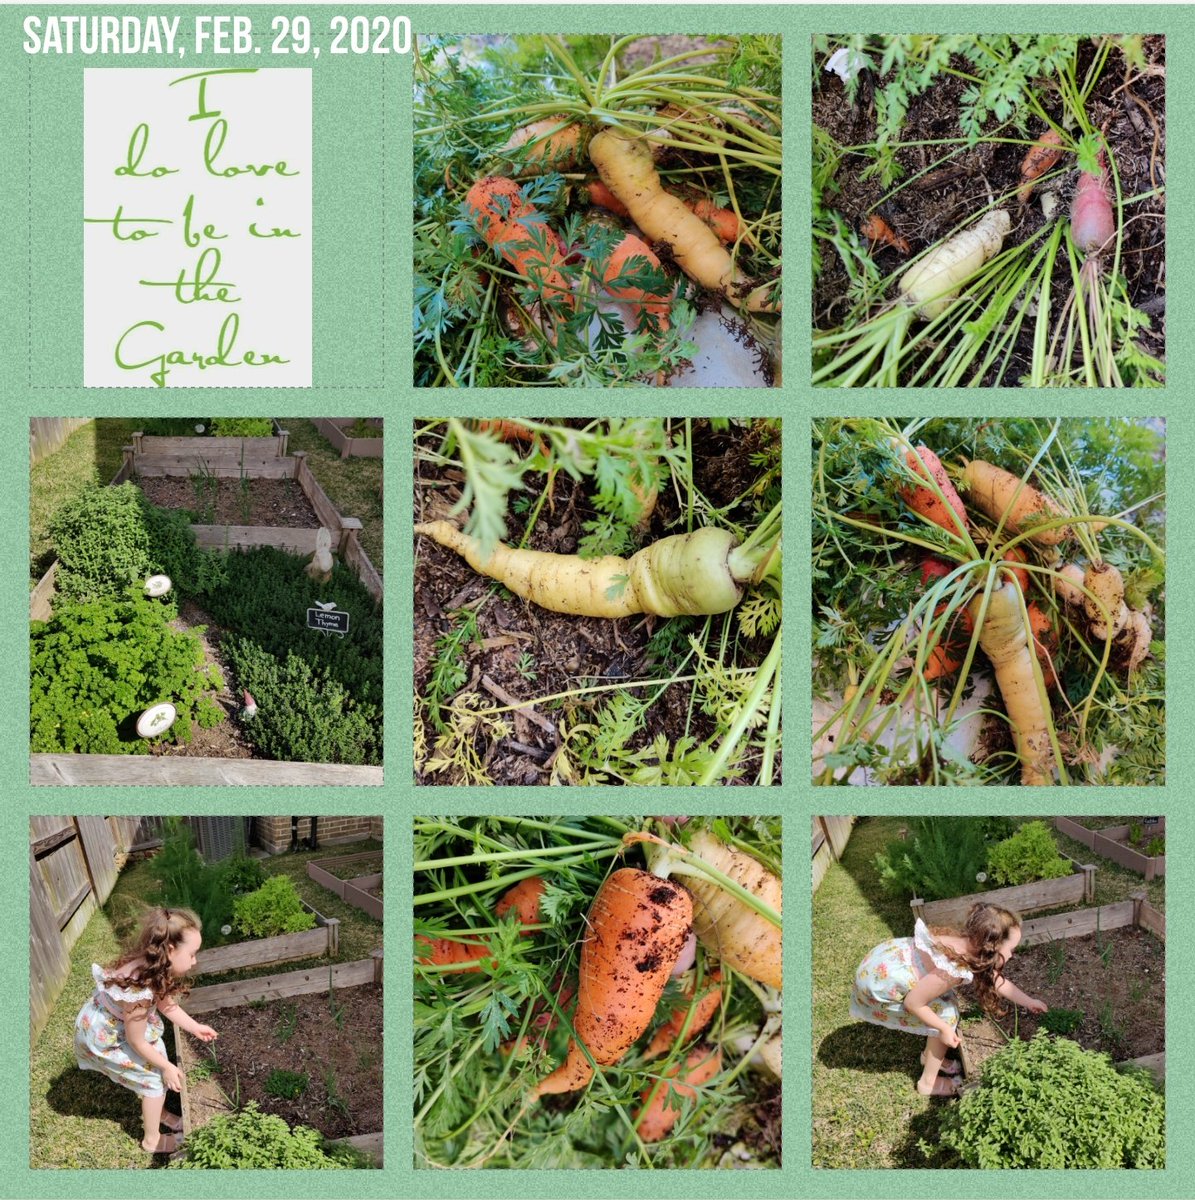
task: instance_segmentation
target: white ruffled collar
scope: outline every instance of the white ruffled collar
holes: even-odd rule
[[[107,980],[105,969],[98,964],[92,963],[92,973],[97,989],[116,1000],[123,1002],[139,1002],[153,999],[152,989],[146,987],[140,988],[125,988]]]
[[[922,919],[918,918],[915,923],[914,936],[915,947],[933,963],[934,967],[964,983],[971,982],[973,974],[950,957],[935,940]]]

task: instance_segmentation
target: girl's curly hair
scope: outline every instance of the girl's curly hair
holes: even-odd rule
[[[152,991],[154,1005],[162,1004],[169,996],[180,1000],[189,990],[185,982],[171,972],[169,955],[189,930],[202,931],[201,921],[194,911],[186,908],[150,908],[143,914],[138,935],[116,961],[105,967],[105,983],[134,982]],[[136,970],[120,979],[112,978],[120,969],[134,962],[141,963]]]
[[[944,934],[964,937],[968,943],[968,951],[956,953],[944,947],[949,956],[973,974],[972,986],[977,999],[984,1011],[991,1015],[1002,1016],[1007,1010],[1001,1003],[996,988],[1003,977],[1002,970],[1007,960],[998,950],[1013,929],[1020,929],[1023,921],[1018,913],[995,905],[976,903],[970,909],[962,928],[935,927],[930,930],[931,934]]]

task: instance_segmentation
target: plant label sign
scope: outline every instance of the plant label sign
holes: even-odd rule
[[[220,69],[98,68],[84,70],[84,185],[83,208],[84,324],[84,387],[310,387],[312,378],[312,86],[310,69]]]
[[[307,608],[307,628],[316,630],[326,633],[335,633],[341,637],[349,632],[349,613],[333,609],[316,608]]]

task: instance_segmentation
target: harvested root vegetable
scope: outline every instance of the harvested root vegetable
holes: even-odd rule
[[[759,1047],[758,1057],[767,1070],[778,1079],[782,1078],[782,1032],[778,1030]]]
[[[921,676],[927,683],[955,673],[963,664],[973,630],[973,623],[970,612],[966,608],[957,610],[955,618],[947,632],[940,639],[931,634],[930,650]],[[944,603],[935,610],[935,617],[940,617],[949,607]]]
[[[537,210],[523,199],[520,188],[513,180],[491,176],[477,180],[468,192],[465,203],[466,212],[489,246],[520,274],[537,287],[547,299],[572,303],[571,288],[558,268],[565,260],[556,240]]]
[[[583,201],[591,205],[596,206],[622,217],[630,218],[630,211],[622,201],[600,180],[591,180],[585,184],[581,191]]]
[[[1049,714],[1045,711],[1034,674],[1028,633],[1022,614],[1019,590],[1014,582],[1006,581],[992,591],[987,612],[980,629],[980,646],[991,662],[999,689],[1004,701],[1021,766],[1022,785],[1048,785],[1052,783],[1051,751]],[[971,601],[973,619],[978,621],[982,595]]]
[[[618,1062],[648,1026],[690,929],[694,909],[688,893],[674,882],[634,868],[623,868],[610,875],[601,887],[589,912],[581,955],[577,1001],[572,1027],[579,1041],[571,1039],[564,1063],[532,1089],[531,1097],[579,1090],[591,1080],[594,1071],[585,1050],[603,1067]]]
[[[626,559],[612,555],[590,560],[497,544],[488,559],[481,558],[479,541],[442,520],[418,525],[414,530],[463,556],[476,571],[498,581],[519,596],[549,610],[583,616],[616,618],[645,612],[661,616],[716,614],[732,609],[742,596],[741,584],[750,579],[755,568],[736,552],[735,538],[727,531],[710,527],[687,534],[663,538]]]
[[[1047,688],[1058,689],[1060,685],[1053,663],[1053,650],[1056,645],[1053,623],[1047,613],[1034,602],[1030,602],[1027,606],[1030,628],[1033,635],[1035,652],[1039,661]]]
[[[643,277],[650,271],[661,272],[660,260],[640,238],[628,232],[611,252],[603,274],[603,288],[610,297],[633,304],[637,325],[642,323],[643,314],[649,314],[652,321],[662,332],[669,328],[669,314],[671,295],[667,292],[648,291],[636,284],[635,276]]]
[[[416,939],[423,951],[417,958],[418,962],[427,965],[458,968],[460,973],[475,973],[482,969],[481,960],[488,958],[495,962],[486,944],[473,941],[459,941],[447,938],[433,938],[417,934]],[[495,916],[502,921],[512,910],[516,912],[520,925],[533,925],[539,922],[539,902],[545,889],[544,881],[538,877],[531,877],[518,882],[500,898],[494,908]],[[526,930],[523,936],[534,936],[534,931]]]
[[[1071,563],[1058,568],[1058,572],[1054,580],[1054,589],[1056,594],[1067,604],[1073,607],[1084,605],[1085,596],[1081,589],[1084,583],[1084,572],[1082,567],[1077,564]]]
[[[747,228],[734,211],[717,205],[707,197],[684,201],[694,214],[709,226],[724,245],[730,245],[748,236]]]
[[[661,1141],[672,1129],[681,1115],[680,1099],[697,1096],[695,1089],[707,1083],[719,1073],[722,1063],[720,1047],[703,1046],[695,1047],[686,1057],[683,1064],[675,1064],[666,1071],[661,1081],[654,1083],[643,1091],[640,1098],[643,1106],[635,1117],[636,1129],[643,1142]]]
[[[709,984],[694,1004],[682,1003],[656,1031],[644,1052],[644,1059],[648,1061],[669,1052],[680,1036],[692,1008],[692,1018],[688,1026],[687,1037],[692,1038],[701,1033],[713,1018],[722,1001],[721,971],[715,971],[709,977]],[[693,997],[693,987],[689,986],[685,994],[690,1002]]]
[[[989,212],[974,225],[932,249],[929,253],[906,269],[901,278],[899,288],[907,303],[914,308],[923,319],[932,320],[941,315],[958,296],[963,284],[989,259],[999,252],[1011,225],[1008,211],[998,209]]]
[[[564,116],[549,116],[516,128],[507,142],[497,153],[503,158],[512,160],[519,165],[518,175],[532,175],[552,171],[570,170],[579,164],[584,151],[586,132],[584,127]]]
[[[1126,673],[1131,674],[1139,668],[1149,654],[1152,641],[1152,627],[1147,613],[1139,610],[1129,610],[1129,615],[1124,627],[1116,641],[1117,650],[1124,656]]]
[[[499,920],[505,919],[506,915],[513,910],[517,915],[520,924],[527,926],[539,923],[540,919],[539,906],[546,887],[544,880],[538,876],[533,876],[520,881],[504,894],[494,909],[495,915]],[[524,930],[524,936],[533,936],[533,930]]]
[[[1084,575],[1084,585],[1092,595],[1084,596],[1084,610],[1092,625],[1092,633],[1102,641],[1119,634],[1128,619],[1128,610],[1124,600],[1124,584],[1122,575],[1117,568],[1105,562],[1090,563]],[[1104,624],[1110,616],[1111,622],[1110,627]]]
[[[1029,199],[1037,179],[1055,166],[1061,158],[1063,153],[1061,135],[1051,128],[1045,132],[1029,150],[1021,164],[1020,173],[1022,184],[1018,191],[1018,203],[1023,206]]]
[[[666,243],[683,272],[707,290],[721,293],[735,303],[744,304],[750,311],[774,311],[765,286],[744,297],[747,282],[714,232],[677,197],[663,188],[647,142],[614,129],[605,129],[593,138],[589,147],[590,158],[606,186],[624,204],[635,223],[651,242]]]
[[[949,478],[937,455],[922,444],[905,454],[905,461],[912,472],[924,479],[933,479],[945,498],[946,505],[932,487],[910,485],[900,488],[900,496],[910,508],[928,520],[951,533],[958,535],[961,529],[966,529],[968,525],[964,503]]]
[[[1011,549],[1004,555],[1002,561],[1013,565],[1009,569],[1020,587],[1023,594],[1028,594],[1029,580],[1029,574],[1027,570],[1014,564],[1026,563],[1028,559],[1026,554],[1022,548],[1018,546]]]
[[[1048,496],[1011,473],[982,460],[973,460],[966,465],[961,477],[965,489],[973,505],[995,522],[1003,521],[1004,531],[1008,533],[1026,532],[1038,524],[1064,516],[1062,509]],[[1054,546],[1066,539],[1071,532],[1068,526],[1031,532],[1029,539],[1037,545]]]
[[[860,224],[859,231],[861,236],[873,244],[879,243],[893,247],[900,253],[907,256],[911,251],[911,246],[907,239],[897,235],[888,223],[879,214],[871,213]]]
[[[1100,172],[1097,176],[1087,172],[1081,172],[1072,204],[1071,215],[1071,235],[1076,247],[1087,254],[1096,254],[1115,237],[1116,228],[1105,152],[1101,150],[1099,158]]]
[[[783,984],[781,932],[778,928],[716,883],[688,874],[686,883],[694,899],[693,925],[699,939],[707,950],[742,973],[779,990]],[[782,881],[750,855],[726,845],[710,832],[703,830],[694,834],[689,848],[698,856],[780,914],[782,910]]]

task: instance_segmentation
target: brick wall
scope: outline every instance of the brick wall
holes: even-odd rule
[[[322,847],[358,841],[368,838],[382,839],[383,833],[383,820],[381,816],[319,816],[317,828],[318,845]],[[252,841],[272,853],[280,853],[289,849],[291,838],[291,816],[286,816],[253,817]],[[311,821],[310,817],[301,817],[298,822],[298,836],[302,841],[309,837]]]

